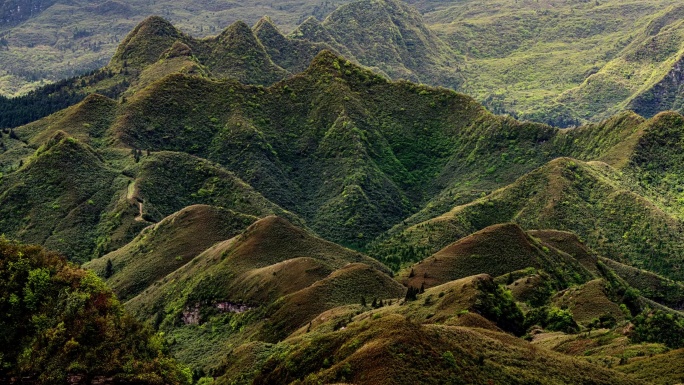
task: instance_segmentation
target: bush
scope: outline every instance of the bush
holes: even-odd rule
[[[579,327],[573,318],[570,311],[554,307],[545,306],[540,308],[533,309],[527,313],[524,324],[526,329],[528,329],[536,325],[541,326],[541,327],[550,331],[558,331],[566,333],[575,333],[579,331]]]

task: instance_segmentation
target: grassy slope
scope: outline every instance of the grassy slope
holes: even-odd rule
[[[125,246],[98,259],[84,265],[85,268],[95,271],[98,275],[107,278],[108,284],[123,302],[133,297],[156,281],[166,276],[191,260],[205,250],[217,243],[233,237],[256,220],[256,217],[249,216],[226,209],[211,206],[195,205],[186,208],[143,230],[135,239]],[[109,262],[113,263],[111,276],[107,277],[106,267]]]
[[[533,239],[518,226],[513,224],[491,226],[454,243],[400,273],[399,278],[405,285],[417,288],[423,286],[427,288],[465,277],[485,273],[495,277],[509,273],[530,268],[545,270],[554,275],[555,280],[580,283],[590,279],[592,275],[577,261],[569,255]]]
[[[634,360],[627,365],[617,368],[618,371],[629,374],[641,380],[651,382],[655,384],[668,384],[681,383],[684,379],[681,370],[681,363],[684,358],[684,352],[680,349],[663,354],[650,357],[646,357]]]
[[[625,315],[620,308],[618,303],[611,300],[608,295],[605,280],[597,279],[580,286],[571,288],[557,295],[552,299],[552,303],[556,306],[563,309],[568,309],[571,313],[575,321],[581,326],[585,326],[602,316],[609,315],[613,317],[618,322],[624,321]]]
[[[96,246],[97,226],[115,191],[123,187],[117,172],[108,166],[101,157],[85,144],[58,131],[42,146],[15,172],[2,179],[0,191],[2,228],[7,235],[28,242],[44,245],[64,253],[77,261],[89,260]]]
[[[326,309],[359,301],[358,295],[371,295],[385,293],[387,297],[403,296],[404,288],[391,279],[386,268],[377,262],[361,254],[315,237],[310,233],[294,226],[282,218],[273,216],[257,221],[237,237],[213,246],[171,274],[156,282],[126,304],[127,308],[139,318],[153,320],[159,317],[162,327],[174,341],[173,351],[180,358],[196,367],[205,368],[216,366],[228,350],[236,344],[254,338],[276,340],[295,330]],[[244,314],[216,314],[215,305],[224,302],[246,305],[257,308]],[[203,325],[185,324],[181,319],[182,314],[193,310],[197,306]],[[217,330],[209,336],[206,332],[206,324]]]
[[[673,278],[680,278],[678,270],[673,268],[681,257],[681,220],[663,211],[644,198],[630,191],[615,171],[599,164],[589,164],[565,158],[555,160],[543,167],[523,177],[513,184],[467,205],[458,206],[441,216],[421,224],[416,225],[396,234],[379,246],[392,262],[392,256],[406,259],[410,255],[418,259],[472,232],[498,222],[513,221],[528,229],[553,228],[576,232],[594,249],[601,254],[613,259],[644,267]],[[651,255],[651,258],[642,258],[643,254]]]
[[[621,278],[625,280],[629,285],[639,290],[644,296],[674,309],[681,310],[684,308],[684,286],[682,283],[668,279],[645,270],[635,268],[607,259],[601,259],[601,261],[617,274]]]
[[[651,117],[664,110],[681,109],[682,105],[677,100],[677,90],[681,83],[681,63],[684,46],[684,24],[680,21],[684,8],[677,4],[670,6],[664,5],[661,10],[648,19],[649,23],[638,33],[620,55],[609,62],[597,73],[589,77],[578,87],[569,91],[558,98],[559,102],[564,103],[584,117],[594,119],[604,117],[625,108],[629,108],[646,117]]]
[[[212,301],[227,300],[240,303],[256,304],[269,303],[294,290],[300,290],[333,271],[342,267],[351,262],[365,263],[387,273],[386,268],[377,262],[361,254],[318,238],[280,217],[271,216],[256,222],[241,233],[238,237],[218,244],[206,250],[192,261],[173,273],[170,279],[163,279],[164,285],[149,287],[147,291],[130,301],[128,306],[141,316],[151,317],[155,312],[166,307],[167,312],[174,311],[169,305],[180,306],[189,305],[193,301]],[[300,281],[295,284],[277,275],[282,269],[289,276],[288,268],[302,268]]]
[[[337,331],[314,330],[307,334],[287,340],[275,346],[262,346],[261,350],[243,349],[229,359],[227,375],[219,379],[219,383],[227,383],[240,378],[239,374],[247,372],[243,366],[245,362],[257,363],[258,375],[253,382],[287,384],[299,379],[304,383],[329,382],[350,382],[364,384],[438,383],[445,380],[455,384],[520,383],[531,381],[542,383],[568,382],[583,383],[635,383],[626,377],[555,354],[545,352],[499,332],[440,325],[419,325],[398,314],[388,314],[373,317],[366,313],[358,317],[343,330]],[[249,381],[255,374],[249,373],[240,381]]]

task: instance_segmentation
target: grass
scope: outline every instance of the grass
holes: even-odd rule
[[[484,273],[496,277],[528,268],[543,269],[554,275],[555,279],[566,284],[588,278],[592,275],[570,256],[530,238],[519,226],[512,224],[491,226],[451,244],[428,258],[402,271],[399,276],[406,286],[421,287],[433,287],[453,280]]]
[[[386,314],[379,317],[372,317],[366,313],[357,317],[342,330],[330,332],[313,330],[309,333],[287,340],[272,348],[270,357],[264,360],[265,352],[258,350],[257,370],[261,374],[246,377],[256,383],[290,383],[297,380],[307,383],[318,381],[329,382],[369,382],[381,384],[408,383],[435,383],[445,379],[454,383],[485,384],[489,382],[522,383],[533,380],[542,383],[547,383],[571,381],[577,383],[631,383],[629,379],[604,369],[598,369],[581,362],[533,348],[499,332],[489,332],[482,330],[440,325],[419,325],[398,314]],[[226,376],[217,379],[218,383],[231,383],[237,373],[246,373],[240,364],[248,361],[243,358],[231,358]],[[252,350],[244,349],[238,353],[256,357]],[[419,369],[429,367],[429,371]]]
[[[588,282],[581,286],[572,288],[558,294],[552,301],[557,307],[569,310],[572,314],[575,321],[581,326],[587,326],[593,321],[603,316],[611,316],[618,324],[625,319],[625,315],[620,306],[608,298],[605,281],[599,279]]]
[[[655,384],[665,384],[682,382],[684,378],[679,368],[684,351],[680,350],[676,350],[663,354],[650,357],[644,357],[632,359],[627,365],[617,368],[618,371],[629,374],[641,380],[651,382]]]
[[[107,279],[109,287],[124,301],[133,297],[156,281],[171,273],[216,243],[232,238],[256,220],[257,218],[216,207],[197,205],[188,207],[143,230],[138,236],[127,245],[84,265],[87,269],[95,271],[98,275]],[[106,273],[106,267],[108,263],[112,264],[112,272]]]

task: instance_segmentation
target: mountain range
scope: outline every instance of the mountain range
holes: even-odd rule
[[[495,115],[473,98],[450,89],[416,83],[439,75],[459,88],[466,84],[468,56],[457,50],[445,35],[421,26],[421,14],[400,3],[386,0],[356,2],[341,7],[321,22],[308,18],[287,36],[267,17],[252,26],[237,21],[216,36],[196,39],[159,16],[146,18],[122,40],[109,64],[89,74],[66,80],[11,103],[4,116],[16,123],[0,130],[0,234],[1,262],[0,307],[13,316],[3,323],[0,378],[86,383],[126,380],[143,383],[397,383],[495,383],[670,384],[684,381],[680,370],[684,342],[683,209],[684,116],[671,111],[652,114],[623,111],[603,120],[568,129]],[[433,2],[415,3],[429,17],[463,11]],[[49,105],[37,117],[33,107],[69,94],[68,103]],[[60,359],[53,377],[40,376],[50,364],[44,352]],[[345,28],[359,24],[378,26],[378,33],[360,34]],[[611,4],[580,3],[582,11]],[[451,60],[465,60],[463,70],[454,70]]]
[[[472,95],[493,112],[564,127],[600,121],[627,109],[649,118],[664,110],[682,110],[679,91],[682,80],[681,57],[683,44],[680,17],[683,7],[673,0],[587,2],[502,0],[486,3],[467,1],[457,3],[413,0],[406,4],[396,0],[277,3],[266,1],[253,4],[202,2],[192,4],[159,2],[146,4],[122,1],[88,2],[39,1],[28,4],[14,0],[3,3],[0,33],[1,63],[5,73],[0,79],[0,92],[6,96],[21,95],[43,84],[100,67],[115,53],[118,42],[140,19],[138,15],[156,13],[179,24],[183,30],[198,36],[218,36],[223,26],[241,19],[253,25],[257,36],[274,63],[286,70],[299,72],[306,68],[312,54],[325,45],[353,61],[391,78],[447,87]],[[261,81],[278,79],[273,74]],[[274,31],[279,24],[285,33]],[[297,42],[287,42],[281,34]],[[245,76],[232,74],[244,82]]]

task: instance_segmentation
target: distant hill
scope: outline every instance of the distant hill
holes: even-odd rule
[[[515,0],[497,0],[492,2],[462,1],[455,3],[426,0],[408,0],[410,4],[418,7],[431,29],[456,51],[468,58],[463,74],[465,81],[460,90],[474,96],[497,113],[509,112],[517,117],[562,126],[573,126],[580,122],[602,120],[628,107],[649,118],[662,110],[679,109],[675,91],[679,86],[678,63],[682,48],[681,4],[673,0],[629,2],[607,0],[582,2]]]
[[[0,24],[0,48],[5,52],[1,61],[5,74],[0,73],[0,95],[19,95],[43,85],[46,79],[53,81],[83,73],[105,65],[116,50],[118,42],[147,15],[156,14],[169,19],[188,35],[204,37],[225,35],[225,27],[239,20],[252,25],[258,40],[268,53],[271,63],[251,37],[244,33],[245,24],[227,35],[249,37],[239,49],[252,51],[251,59],[262,63],[249,72],[233,63],[216,69],[215,75],[237,77],[249,83],[262,83],[280,79],[287,73],[301,73],[320,49],[330,49],[385,76],[455,89],[473,96],[495,113],[507,113],[517,118],[564,127],[599,121],[629,108],[648,118],[666,110],[683,111],[678,89],[681,84],[682,25],[679,21],[682,7],[673,0],[652,0],[637,4],[614,1],[572,3],[498,0],[491,4],[463,0],[457,4],[417,0],[350,1],[340,0],[317,4],[302,2],[216,5],[157,2],[153,4],[113,1],[95,4],[84,0],[65,4],[46,1],[23,8],[6,5],[4,25]],[[79,100],[72,95],[61,94],[56,109]],[[14,104],[0,99],[5,110]],[[213,61],[210,53],[202,62]],[[223,45],[231,50],[239,46]],[[224,55],[220,49],[212,55]],[[36,120],[35,111],[27,110]]]
[[[289,32],[309,16],[321,19],[338,6],[349,1],[343,0],[298,2],[294,1],[263,1],[256,3],[225,2],[220,4],[212,1],[189,2],[161,1],[150,3],[126,0],[39,1],[12,0],[0,3],[0,48],[2,52],[0,66],[0,95],[11,95],[24,93],[49,81],[56,81],[101,67],[107,63],[126,34],[149,15],[160,15],[180,26],[182,30],[193,35],[205,37],[218,34],[227,26],[241,19],[251,25],[267,14],[278,24]]]

